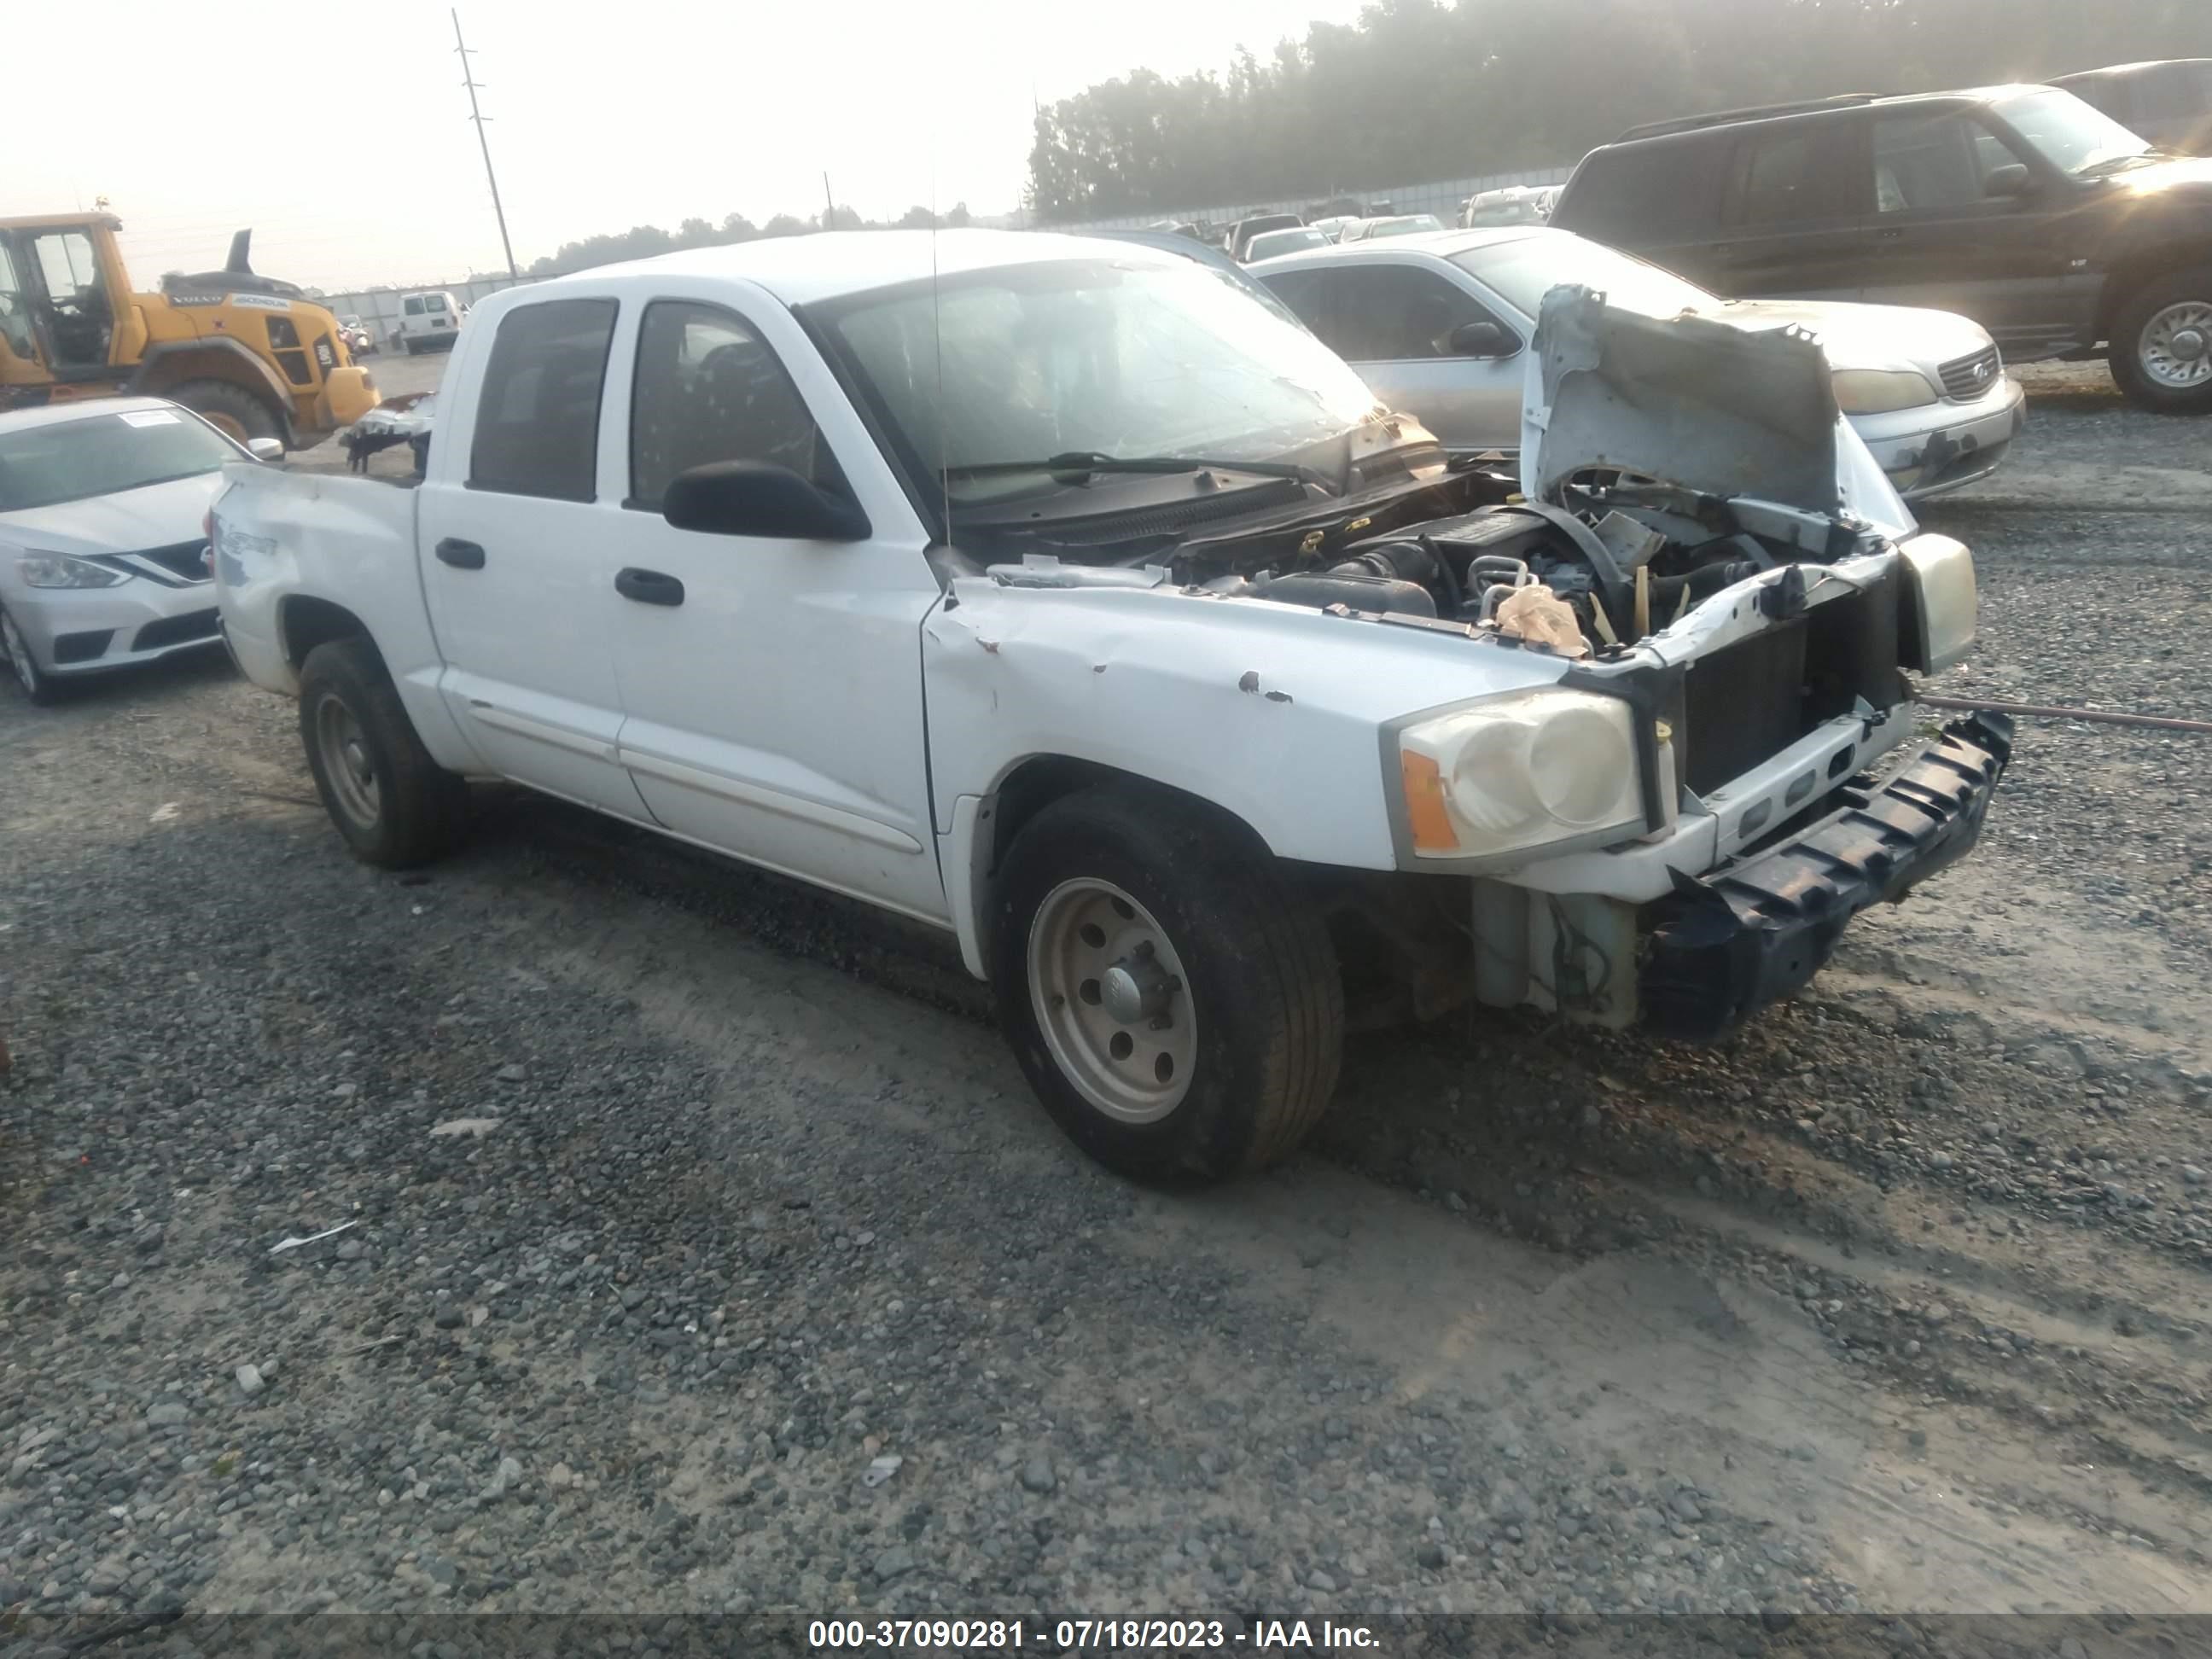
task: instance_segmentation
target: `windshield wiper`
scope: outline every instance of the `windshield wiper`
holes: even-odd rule
[[[2133,166],[2152,164],[2160,159],[2159,153],[2154,149],[2106,157],[2087,163],[2075,170],[2074,176],[2082,178],[2100,177],[2110,172]]]
[[[1172,456],[1115,457],[1096,452],[1068,452],[1041,459],[969,464],[945,469],[949,477],[968,477],[1042,471],[1057,475],[1108,473],[1169,475],[1200,471],[1239,472],[1310,483],[1332,494],[1341,494],[1337,483],[1319,469],[1301,463]]]

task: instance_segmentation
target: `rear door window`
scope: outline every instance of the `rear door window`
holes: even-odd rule
[[[473,434],[469,489],[576,501],[593,501],[601,392],[618,306],[612,299],[566,299],[521,306],[500,320],[481,388]]]
[[[407,296],[402,303],[404,315],[419,316],[423,313],[423,301],[421,296]]]
[[[1798,123],[1753,130],[1736,142],[1731,156],[1723,216],[1726,223],[1741,227],[1828,222],[1855,218],[1863,211],[1850,159],[1858,129],[1850,125],[1831,120],[1820,123]]]

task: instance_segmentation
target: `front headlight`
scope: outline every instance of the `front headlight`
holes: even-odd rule
[[[18,568],[22,580],[28,587],[52,589],[82,589],[111,587],[132,579],[131,574],[89,561],[59,555],[32,553],[19,559]]]
[[[1940,401],[1929,379],[1914,370],[1885,371],[1846,369],[1836,371],[1832,377],[1838,405],[1844,415],[1875,415],[1917,407]]]
[[[1643,828],[1643,811],[1630,705],[1622,699],[1553,688],[1501,697],[1419,721],[1397,734],[1406,828],[1417,858],[1467,860],[1541,848],[1555,842]]]

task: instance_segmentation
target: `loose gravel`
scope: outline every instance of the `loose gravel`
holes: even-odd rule
[[[1718,1052],[1494,1020],[1355,1043],[1340,1106],[1293,1167],[1213,1195],[1164,1199],[1113,1182],[1053,1136],[937,939],[526,796],[490,791],[475,847],[436,871],[395,878],[349,863],[311,800],[289,708],[203,664],[94,690],[52,713],[0,702],[0,1618],[121,1618],[173,1610],[1322,1613],[1453,1609],[1543,1613],[2212,1609],[2205,1432],[2212,1103],[2212,857],[2200,738],[2057,722],[2027,727],[1983,849],[1901,908],[1865,920],[1814,990]],[[2202,716],[2209,604],[2194,576],[2212,503],[2197,427],[2144,416],[2061,380],[2003,473],[1923,516],[1977,547],[1985,638],[1947,690]]]

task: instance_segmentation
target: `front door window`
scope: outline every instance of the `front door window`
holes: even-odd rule
[[[1964,114],[1948,112],[1932,115],[1901,115],[1880,118],[1875,124],[1874,152],[1876,210],[1880,215],[1956,211],[1982,208],[2001,209],[2017,204],[1991,192],[1990,179],[2000,168],[2022,162],[2022,158],[1986,126]]]

